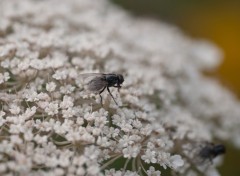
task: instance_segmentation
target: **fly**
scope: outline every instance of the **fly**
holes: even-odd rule
[[[124,81],[124,79],[122,75],[120,74],[108,73],[110,74],[96,73],[85,73],[87,74],[83,74],[79,75],[82,76],[85,81],[84,81],[88,91],[90,91],[99,94],[100,98],[101,105],[103,105],[102,102],[102,98],[101,93],[106,89],[114,101],[117,106],[119,106],[118,105],[109,88],[112,87],[118,88],[118,92],[122,86],[121,85]]]
[[[226,149],[224,145],[220,144],[215,144],[209,143],[207,144],[200,150],[199,155],[203,160],[209,159],[212,163],[212,160],[216,157],[225,153],[226,151]]]

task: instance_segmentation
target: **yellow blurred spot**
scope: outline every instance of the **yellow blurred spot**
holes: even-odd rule
[[[240,95],[240,8],[231,6],[226,6],[222,5],[217,7],[212,8],[208,8],[192,9],[192,13],[186,12],[189,16],[185,20],[181,19],[182,24],[186,30],[191,32],[194,36],[205,37],[211,40],[224,50],[225,56],[224,62],[220,67],[217,72],[222,79],[224,83]]]

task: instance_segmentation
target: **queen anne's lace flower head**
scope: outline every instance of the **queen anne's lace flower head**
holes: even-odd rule
[[[192,175],[200,172],[209,173],[217,173],[214,167],[207,167],[198,170],[200,162],[195,161],[204,142],[210,141],[214,138],[225,140],[230,139],[240,147],[240,120],[239,116],[240,112],[239,103],[232,94],[222,87],[215,81],[202,75],[201,70],[212,69],[218,65],[221,58],[221,52],[209,42],[192,40],[186,37],[177,28],[149,19],[136,19],[125,12],[115,7],[105,0],[71,0],[65,1],[51,0],[47,1],[25,0],[0,0],[0,100],[1,104],[0,115],[0,175],[8,174],[13,175],[94,175],[121,176],[154,175],[158,176],[170,171],[179,175]],[[119,94],[115,88],[111,89],[113,95],[120,106],[116,106],[107,93],[103,93],[103,107],[101,107],[99,95],[84,92],[84,86],[81,81],[81,73],[118,73],[123,74],[125,80]]]

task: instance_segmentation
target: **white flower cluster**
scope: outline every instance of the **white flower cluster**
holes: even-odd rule
[[[215,138],[223,140],[231,140],[240,147],[240,117],[240,105],[234,96],[215,81],[202,75],[201,70],[212,69],[217,66],[221,57],[221,52],[211,44],[205,41],[192,40],[183,35],[178,29],[153,20],[135,18],[104,0],[70,0],[66,1],[52,0],[47,1],[27,0],[0,0],[0,7],[0,116],[0,175],[51,175],[55,176],[70,175],[87,175],[91,176],[102,175],[112,176],[163,175],[170,172],[174,174],[185,175],[197,174],[195,158],[200,156],[190,156],[191,148],[202,141],[211,141]],[[107,92],[103,92],[103,106],[101,106],[99,96],[84,91],[80,74],[93,72],[112,73],[123,73],[125,81],[120,92],[112,88],[113,95],[120,106],[116,106]],[[215,168],[211,167],[206,173],[215,173]]]

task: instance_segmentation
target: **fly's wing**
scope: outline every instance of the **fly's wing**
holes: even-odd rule
[[[201,168],[203,168],[207,167],[212,164],[212,158],[213,160],[212,153],[212,147],[214,146],[213,144],[206,141],[198,141],[200,142],[195,142],[195,144],[193,144],[193,149],[192,147],[191,151],[193,154],[191,158],[192,162]]]
[[[96,93],[99,93],[106,85],[107,87],[107,82],[104,78],[103,74],[99,73],[88,73],[86,74],[81,74],[80,76],[82,79],[83,80],[84,88],[89,91]]]
[[[106,85],[107,87],[107,81],[106,81],[101,77],[96,77],[93,79],[87,84],[87,89],[90,91],[99,93],[97,92],[100,92]]]

